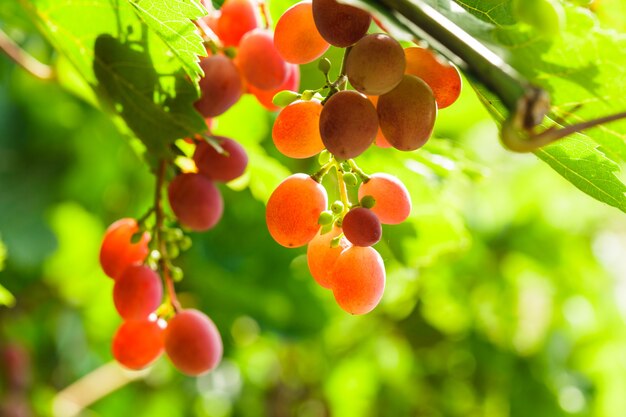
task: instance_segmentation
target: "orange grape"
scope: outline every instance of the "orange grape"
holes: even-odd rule
[[[276,242],[286,247],[297,247],[305,245],[315,236],[319,229],[318,220],[320,213],[327,208],[327,193],[323,186],[305,174],[294,174],[283,181],[273,192],[268,201],[266,209],[266,222],[270,233]]]
[[[318,284],[325,288],[332,288],[332,283],[331,278],[334,265],[341,252],[351,246],[347,239],[343,237],[339,240],[339,244],[335,247],[331,247],[331,241],[342,233],[342,229],[336,227],[324,234],[321,234],[321,230],[309,243],[307,249],[307,259],[309,270],[311,274]]]
[[[432,90],[434,95],[439,109],[446,108],[455,102],[459,96],[461,91],[462,81],[458,69],[451,64],[445,63],[436,57],[433,52],[427,49],[418,47],[409,47],[404,50],[406,61],[406,73],[420,77]]]
[[[402,46],[393,38],[385,34],[378,33],[366,35],[353,46],[347,57],[345,69],[350,83],[356,90],[368,95],[380,95],[388,92],[401,82],[405,68],[405,58]]]
[[[255,29],[244,36],[241,41],[237,57],[239,65],[247,82],[256,87],[263,90],[271,90],[277,88],[284,82],[287,77],[287,64],[278,52],[274,44],[272,32],[264,29]]]
[[[216,23],[215,31],[225,47],[232,46],[238,46],[243,36],[248,32],[256,28],[260,27],[261,19],[258,4],[255,0],[225,0],[220,10],[220,15]]]
[[[169,321],[165,334],[165,349],[168,356],[176,368],[187,375],[194,376],[202,374],[215,368],[222,358],[223,350],[222,340],[218,330],[212,320],[202,312],[194,309],[188,309],[179,312]]]
[[[359,200],[368,195],[375,199],[375,204],[371,209],[378,217],[382,224],[398,224],[403,222],[409,216],[412,206],[411,199],[408,191],[404,184],[397,178],[391,175],[384,173],[376,173],[369,176],[369,180],[362,183],[358,192]]]
[[[303,64],[311,62],[318,58],[329,48],[329,44],[322,38],[317,29],[313,18],[312,5],[311,1],[307,0],[293,5],[282,14],[275,27],[274,42],[278,51],[285,61],[296,64]]]
[[[319,127],[322,140],[329,152],[341,159],[355,158],[366,150],[375,139],[378,128],[376,109],[372,103],[363,95],[355,91],[345,90],[332,95],[324,105],[320,117]]]
[[[311,100],[309,101],[297,101],[290,104],[283,109],[278,115],[274,123],[272,134],[273,141],[278,150],[284,155],[293,158],[307,158],[315,155],[319,153],[325,148],[320,135],[319,126],[320,115],[323,108],[321,104],[318,100]]]
[[[381,148],[388,148],[392,147],[392,146],[383,135],[382,131],[379,125],[375,141],[375,145]],[[376,108],[377,105],[378,99],[378,96],[368,96],[368,98]]]
[[[112,353],[117,362],[129,369],[138,370],[144,368],[157,359],[163,353],[163,329],[156,320],[147,320],[128,321],[124,322],[118,329],[113,339],[112,346]]]
[[[150,240],[150,236],[148,232],[144,232],[137,243],[131,243],[132,236],[139,231],[139,227],[135,219],[129,218],[124,218],[115,222],[109,226],[105,233],[101,247],[100,254],[100,263],[105,274],[114,279],[118,278],[128,266],[137,263],[143,263],[149,252],[148,243]]]
[[[113,291],[113,299],[115,307],[121,317],[127,320],[140,320],[145,319],[158,308],[161,303],[163,292],[163,288],[161,280],[157,273],[147,266],[143,265],[131,265],[124,270],[120,277],[116,280]]]
[[[377,105],[378,120],[383,134],[392,146],[403,151],[410,151],[418,149],[426,143],[432,133],[437,113],[437,106],[432,91],[428,85],[418,77],[411,75],[404,75],[403,80],[391,91],[379,97]]]
[[[341,308],[345,311],[352,314],[364,314],[376,307],[383,295],[386,277],[383,260],[376,250],[371,247],[352,246],[343,251],[337,259],[332,271],[331,280],[334,297]]]
[[[339,47],[346,47],[352,45],[365,35],[370,25],[371,17],[369,13],[356,7],[341,3],[335,0],[313,0],[312,5],[315,24],[321,36],[330,44]]]

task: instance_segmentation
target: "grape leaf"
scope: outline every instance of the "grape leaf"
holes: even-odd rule
[[[622,53],[626,48],[626,37],[602,28],[595,17],[585,9],[571,5],[565,5],[567,23],[561,35],[555,38],[545,38],[526,25],[512,25],[511,0],[459,0],[455,2],[440,0],[424,0],[430,5],[473,36],[489,46],[532,83],[540,86],[550,93],[552,100],[551,120],[563,118],[567,124],[588,120],[626,110],[626,56]],[[626,186],[616,174],[620,169],[620,163],[626,162],[626,122],[621,121],[593,129],[537,151],[536,155],[579,189],[599,200],[626,212]],[[374,1],[366,0],[365,5],[380,14],[386,24],[392,25],[395,30],[411,31],[405,19]],[[499,100],[479,85],[474,84],[483,102],[500,123],[507,113]],[[354,3],[361,0],[347,0]]]
[[[194,81],[198,74],[195,51],[202,47],[200,38],[191,35],[193,23],[189,20],[186,26],[183,20],[196,18],[199,12],[196,2],[180,0],[176,1],[162,0],[141,1],[143,12],[126,0],[94,0],[87,2],[80,0],[21,0],[21,3],[56,50],[74,66],[78,73],[95,92],[102,106],[110,108],[121,118],[132,133],[144,143],[149,152],[155,156],[164,156],[168,151],[168,145],[174,140],[206,129],[203,119],[194,109],[193,103],[198,97],[197,85]],[[152,29],[164,15],[153,11],[158,8],[164,10],[173,9],[176,4],[175,22],[167,23],[158,32]],[[185,39],[181,40],[167,33],[175,27],[182,29]],[[143,20],[151,10],[153,14],[150,26]],[[179,49],[182,43],[194,43],[198,46]],[[189,72],[196,76],[190,77]]]
[[[206,56],[206,51],[202,44],[202,39],[190,19],[197,19],[205,15],[206,11],[197,0],[171,0],[167,2],[160,0],[130,0],[130,4],[135,8],[139,16],[164,42],[170,46],[170,50],[179,58],[187,74],[196,81],[202,76],[201,67],[197,64],[199,55]]]

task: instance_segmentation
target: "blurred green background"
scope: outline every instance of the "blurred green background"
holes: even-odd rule
[[[140,217],[151,205],[154,177],[107,116],[54,84],[35,80],[3,56],[0,60],[0,240],[0,332],[0,416],[74,416],[70,399],[95,400],[79,415],[154,417],[295,416],[299,417],[424,416],[552,417],[567,416],[623,417],[626,405],[626,221],[623,214],[582,194],[533,156],[509,154],[498,144],[496,127],[476,99],[467,81],[460,102],[440,112],[435,137],[423,150],[407,154],[375,147],[357,160],[367,172],[386,171],[400,177],[411,191],[414,207],[410,220],[401,225],[386,227],[378,247],[388,271],[386,291],[380,306],[367,316],[353,317],[338,309],[330,292],[319,287],[308,274],[304,249],[287,250],[272,241],[264,224],[264,203],[275,185],[291,172],[313,172],[317,161],[289,161],[274,150],[270,135],[273,116],[248,95],[217,121],[216,132],[240,140],[250,152],[251,165],[245,178],[222,188],[226,209],[221,223],[208,233],[192,234],[194,246],[178,260],[186,275],[178,287],[183,305],[204,310],[217,324],[225,343],[225,358],[217,370],[200,378],[183,377],[163,357],[148,371],[126,372],[111,363],[110,340],[120,322],[111,299],[112,281],[101,272],[98,262],[99,245],[106,226],[120,217]],[[56,57],[18,12],[0,26],[29,51],[46,62]],[[323,79],[312,64],[302,68],[302,88],[316,88]],[[273,1],[274,16],[286,5]],[[338,51],[329,51],[329,57],[338,64]]]

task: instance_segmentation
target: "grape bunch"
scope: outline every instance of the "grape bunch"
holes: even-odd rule
[[[274,45],[282,58],[293,65],[315,61],[331,46],[345,49],[340,73],[336,81],[329,80],[331,62],[322,57],[318,65],[325,78],[325,84],[318,89],[301,92],[283,91],[274,96],[274,103],[283,106],[276,118],[272,132],[273,143],[280,152],[289,158],[308,158],[319,154],[322,167],[312,175],[299,173],[286,178],[272,193],[267,203],[266,220],[269,232],[276,242],[287,247],[307,246],[308,267],[313,277],[322,287],[331,289],[339,306],[350,314],[365,314],[380,302],[385,286],[386,275],[382,257],[373,247],[382,237],[382,224],[400,224],[411,214],[411,201],[408,191],[399,179],[385,173],[365,174],[353,160],[374,144],[383,148],[393,147],[402,151],[414,151],[423,146],[431,136],[438,110],[451,105],[460,95],[461,79],[456,67],[442,61],[427,49],[415,46],[405,48],[387,33],[368,33],[373,19],[368,12],[333,0],[305,0],[289,8],[280,18],[275,27]],[[330,203],[322,179],[332,171],[340,199]]]

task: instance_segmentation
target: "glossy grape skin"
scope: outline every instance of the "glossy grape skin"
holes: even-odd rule
[[[462,86],[462,81],[458,70],[455,66],[440,61],[432,52],[427,49],[418,47],[410,47],[403,50],[406,58],[406,74],[414,75],[422,79],[432,89],[439,110],[447,107],[454,103],[458,98],[460,94]]]
[[[221,360],[223,352],[223,346],[220,334],[212,320],[202,312],[194,309],[187,309],[177,313],[169,322],[165,334],[165,349],[170,360],[177,369],[190,376],[196,376],[207,372],[215,368]]]
[[[261,17],[259,11],[259,4],[254,0],[226,0],[220,9],[220,15],[216,23],[215,31],[225,47],[232,46],[238,46],[243,36],[248,32],[260,27],[261,23]]]
[[[237,67],[230,59],[222,55],[214,55],[205,58],[201,58],[200,65],[204,72],[204,75],[199,84],[201,92],[201,96],[194,104],[197,110],[206,118],[214,117],[223,114],[238,101],[243,91],[241,76]]]
[[[396,40],[385,34],[378,33],[366,35],[353,46],[348,55],[345,68],[349,80],[354,89],[368,95],[379,95],[387,93],[401,82],[405,69],[405,58],[403,48]]]
[[[382,235],[382,229],[380,221],[374,212],[368,209],[362,207],[358,207],[350,210],[344,217],[342,223],[344,234],[351,243],[356,246],[371,246],[377,243],[380,239]]]
[[[248,91],[253,94],[262,106],[271,111],[276,111],[282,108],[273,104],[273,99],[276,94],[283,90],[298,91],[300,83],[300,69],[299,65],[287,63],[287,77],[283,83],[278,88],[270,90],[262,90],[252,85],[248,85]]]
[[[432,134],[437,113],[437,106],[432,91],[424,81],[412,75],[404,75],[402,82],[390,92],[380,96],[377,105],[377,110],[380,127],[384,136],[394,148],[404,151],[416,150],[425,144]]]
[[[314,23],[311,1],[302,1],[292,6],[284,12],[276,24],[274,38],[274,42],[279,53],[285,61],[295,64],[303,64],[311,62],[320,57],[330,46],[322,37],[319,33]]]
[[[140,320],[145,319],[160,306],[163,295],[163,286],[159,275],[149,267],[144,265],[131,265],[124,270],[120,277],[116,280],[113,291],[113,299],[116,309],[122,318],[126,320]]]
[[[132,237],[139,229],[137,222],[131,218],[123,218],[110,225],[105,233],[101,247],[99,258],[102,268],[106,275],[115,279],[130,265],[143,262],[149,253],[148,243],[150,240],[150,236],[148,232],[144,232],[141,236],[140,240],[136,243],[131,242]]]
[[[280,86],[287,79],[287,64],[278,52],[274,45],[273,36],[270,31],[263,29],[255,29],[244,36],[241,41],[238,53],[238,63],[241,70],[248,83],[262,90],[271,90]]]
[[[119,327],[113,339],[112,346],[112,353],[117,362],[129,369],[138,370],[146,367],[157,359],[162,354],[164,347],[164,334],[163,329],[157,321],[147,320],[138,320],[136,321],[126,321]]]
[[[181,224],[182,225],[194,231],[205,231],[215,226],[221,217],[223,212],[223,201],[219,191],[212,181],[200,174],[190,173],[179,175],[173,179],[168,188],[168,195],[171,208]]]
[[[212,137],[217,141],[227,154],[221,154],[211,145],[205,141],[198,142],[193,157],[199,173],[210,179],[215,181],[226,182],[233,180],[241,176],[247,167],[248,157],[243,147],[237,142],[229,138],[218,136]]]
[[[335,0],[313,0],[312,5],[315,24],[321,36],[330,44],[339,47],[347,47],[354,44],[366,34],[371,22],[371,15],[365,11],[349,5],[339,3]]]
[[[325,288],[332,288],[332,270],[337,259],[343,250],[351,246],[350,242],[344,237],[339,240],[339,244],[335,247],[331,247],[331,241],[342,233],[342,229],[336,227],[324,234],[321,234],[321,230],[309,243],[307,247],[307,261],[310,273],[318,284]]]
[[[272,136],[275,146],[282,154],[291,158],[307,158],[318,154],[325,148],[320,135],[319,126],[320,115],[322,111],[323,107],[318,100],[303,101],[299,100],[292,103],[285,107],[278,115],[274,123],[272,132]]]
[[[406,220],[410,214],[412,206],[411,198],[407,189],[403,183],[397,178],[391,175],[384,173],[376,173],[369,176],[369,181],[361,183],[358,193],[359,200],[368,195],[372,196],[376,200],[375,204],[371,209],[378,217],[381,223],[386,224],[399,224]]]
[[[345,90],[334,94],[324,105],[320,117],[320,123],[319,127],[322,140],[327,150],[340,159],[348,159],[357,157],[369,147],[376,137],[378,129],[378,123],[376,109],[372,103],[363,95],[355,91]]]
[[[269,232],[276,242],[285,247],[299,247],[305,245],[314,238],[319,229],[318,220],[320,213],[326,209],[328,202],[327,193],[323,186],[315,181],[309,176],[305,174],[294,174],[283,181],[273,192],[268,201],[266,209],[266,221]]]
[[[371,247],[352,246],[342,252],[335,263],[332,273],[331,280],[333,284],[333,293],[336,301],[343,310],[351,314],[364,314],[369,312],[377,306],[384,292],[386,276],[383,260],[376,250]]]

